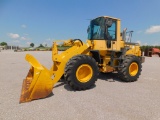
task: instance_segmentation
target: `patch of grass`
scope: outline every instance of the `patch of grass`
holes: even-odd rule
[[[58,51],[64,51],[70,48],[72,46],[58,46]]]

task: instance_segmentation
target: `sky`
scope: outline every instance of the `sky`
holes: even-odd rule
[[[41,44],[51,46],[53,41],[56,40],[79,39],[83,41],[87,41],[87,29],[91,19],[93,19],[99,16],[108,16],[115,17],[121,19],[121,31],[126,27],[128,31],[133,30],[132,42],[138,42],[142,45],[160,45],[160,0],[0,0],[0,42],[6,42],[10,45],[17,45],[22,47],[26,47],[30,46],[30,43],[34,43],[36,47]]]

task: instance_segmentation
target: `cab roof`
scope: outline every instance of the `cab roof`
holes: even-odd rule
[[[102,17],[107,18],[111,18],[116,20],[120,20],[120,19],[108,16],[101,16],[94,18],[94,19]]]

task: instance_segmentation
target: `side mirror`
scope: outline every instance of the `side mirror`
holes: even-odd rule
[[[106,25],[109,27],[113,26],[112,25],[112,19],[108,19],[110,18],[106,19]]]

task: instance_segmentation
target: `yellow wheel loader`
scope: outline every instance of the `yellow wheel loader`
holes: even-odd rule
[[[79,39],[74,39],[72,42],[72,47],[65,51],[60,54],[58,52],[56,43],[53,43],[52,50],[52,55],[53,65],[50,70],[45,67],[38,62],[32,55],[26,54],[26,60],[32,65],[26,77],[23,82],[20,100],[20,103],[27,102],[32,100],[47,97],[51,93],[54,86],[62,77],[64,77],[69,86],[75,90],[82,90],[89,89],[93,85],[94,85],[100,71],[104,73],[110,72],[117,71],[119,78],[123,81],[127,82],[131,82],[136,81],[141,73],[142,69],[142,63],[144,62],[144,58],[141,54],[140,45],[137,43],[132,43],[130,38],[125,36],[128,32],[130,37],[131,37],[133,31],[127,32],[125,28],[121,33],[120,28],[121,21],[119,19],[107,16],[102,16],[94,19],[90,21],[90,24],[87,30],[88,34],[88,39],[85,44]]]

